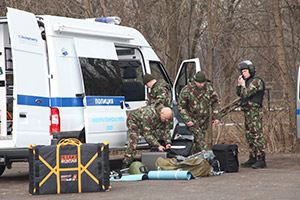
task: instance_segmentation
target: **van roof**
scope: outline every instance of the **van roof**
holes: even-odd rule
[[[108,24],[100,22],[96,22],[83,19],[70,18],[57,16],[44,15],[38,17],[44,22],[46,31],[48,36],[55,36],[59,35],[64,36],[73,36],[77,35],[78,38],[81,35],[85,37],[95,37],[104,38],[107,40],[111,40],[116,43],[125,43],[130,45],[146,47],[150,47],[149,43],[146,40],[142,34],[137,30],[133,28],[119,25]]]

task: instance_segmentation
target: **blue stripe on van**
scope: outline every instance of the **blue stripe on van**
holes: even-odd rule
[[[49,107],[49,98],[47,97],[34,96],[22,95],[17,95],[17,104],[19,105],[23,105],[36,106]]]
[[[106,97],[102,96],[100,97],[96,96],[92,97],[93,96],[88,96],[87,99],[87,105],[90,106],[120,106],[121,101],[125,101],[125,97]],[[37,106],[50,107],[49,98],[47,97],[36,96],[22,95],[17,95],[17,104],[20,105]],[[54,97],[56,98],[51,98],[51,107],[83,107],[83,98],[81,97],[73,97],[75,98],[69,97]]]
[[[300,109],[297,109],[296,112],[297,115],[300,115]]]
[[[87,106],[120,106],[121,101],[124,101],[125,103],[125,97],[107,97],[99,96],[97,97],[93,96],[88,96],[87,98],[86,96],[87,102]]]
[[[51,98],[51,107],[83,107],[83,99],[82,97],[66,98],[57,97],[55,98]]]

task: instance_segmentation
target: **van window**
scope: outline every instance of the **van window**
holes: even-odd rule
[[[162,79],[166,81],[168,83],[172,85],[172,84],[170,80],[161,63],[159,62],[154,61],[150,61],[150,65],[151,73],[157,80]]]
[[[196,72],[196,68],[195,63],[191,62],[191,63],[186,62],[182,67],[178,78],[178,81],[175,88],[176,96],[177,98],[180,93],[180,92],[184,86],[188,84],[192,79],[194,75]]]
[[[142,82],[142,76],[143,72],[141,62],[137,60],[121,60],[123,61],[119,61],[120,69],[122,77],[122,91],[125,97],[126,102],[127,101],[140,101],[145,100],[145,87]]]
[[[107,60],[103,59],[91,58],[80,57],[79,59],[83,76],[85,92],[86,96],[122,96],[122,91],[121,87],[122,83],[120,72],[120,68],[118,62],[113,60]]]

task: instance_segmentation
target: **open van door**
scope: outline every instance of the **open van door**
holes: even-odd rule
[[[45,43],[41,36],[41,33],[35,16],[34,14],[10,8],[9,8],[7,14],[11,45],[12,65],[11,73],[13,74],[13,84],[10,89],[13,90],[13,129],[12,133],[14,142],[17,147],[27,147],[31,144],[39,144],[43,145],[50,144],[49,125],[50,125],[49,90],[48,72],[45,49]]]
[[[122,94],[122,80],[116,50],[113,42],[89,38],[91,39],[80,39],[76,38],[75,43],[77,55],[79,59],[83,83],[83,87],[85,92],[84,97],[84,113],[86,142],[89,143],[96,143],[110,141],[110,147],[121,147],[125,146],[127,134],[126,119],[125,97]]]
[[[297,86],[296,102],[296,106],[297,106],[296,110],[298,111],[296,111],[297,117],[297,123],[296,121],[297,127],[297,138],[300,139],[300,67],[299,65],[298,70]]]
[[[173,96],[172,95],[172,100],[174,116],[174,129],[173,136],[174,138],[179,131],[181,135],[182,134],[188,135],[190,134],[186,128],[185,129],[185,125],[178,112],[177,105],[177,103],[178,97],[183,87],[187,85],[191,80],[197,72],[201,70],[200,66],[200,62],[198,58],[193,58],[195,59],[184,60],[181,64],[176,77],[172,90]]]

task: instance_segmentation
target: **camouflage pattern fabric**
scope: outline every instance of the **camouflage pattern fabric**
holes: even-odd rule
[[[161,79],[162,80],[158,80],[152,87],[151,90],[148,94],[147,105],[154,105],[156,106],[163,105],[166,107],[170,107],[171,109],[171,99],[169,93],[171,86],[165,81]],[[170,131],[171,128],[172,130],[173,124],[173,120],[171,119],[165,124],[167,125],[163,128],[165,129],[169,129],[166,131]]]
[[[245,127],[246,131],[245,136],[246,136],[246,140],[249,146],[249,152],[251,156],[256,157],[265,154],[264,149],[265,151],[265,141],[263,136],[262,127],[263,112],[262,108],[260,104],[254,102],[248,101],[247,105],[242,107],[243,112],[244,110],[245,122]],[[250,97],[256,93],[258,91],[262,91],[263,89],[263,83],[260,79],[256,78],[254,78],[248,87],[244,86],[237,86],[237,95],[242,97]]]
[[[148,106],[140,108],[136,110],[129,112],[127,119],[127,125],[128,129],[129,141],[127,148],[125,152],[123,163],[129,164],[133,161],[136,148],[139,136],[144,137],[147,143],[152,147],[160,147],[158,140],[163,140],[166,144],[170,144],[171,140],[169,132],[165,129],[162,128],[166,126],[166,122],[162,122],[160,116],[159,112],[156,110],[154,105]]]
[[[206,82],[202,88],[198,88],[194,81],[192,81],[184,87],[180,93],[178,101],[178,110],[180,115],[186,124],[191,121],[195,124],[189,128],[187,125],[187,129],[193,134],[194,138],[194,142],[192,150],[192,154],[202,151],[207,149],[206,144],[204,139],[205,137],[205,132],[208,128],[209,114],[209,106],[213,107],[212,108],[213,116],[213,120],[219,119],[220,121],[221,117],[219,110],[220,105],[218,96],[210,82]]]
[[[156,104],[157,106],[160,104],[164,105],[166,107],[171,107],[171,100],[169,94],[170,89],[171,89],[170,85],[163,80],[159,80],[152,86],[151,91],[148,95],[147,104],[150,105]]]

